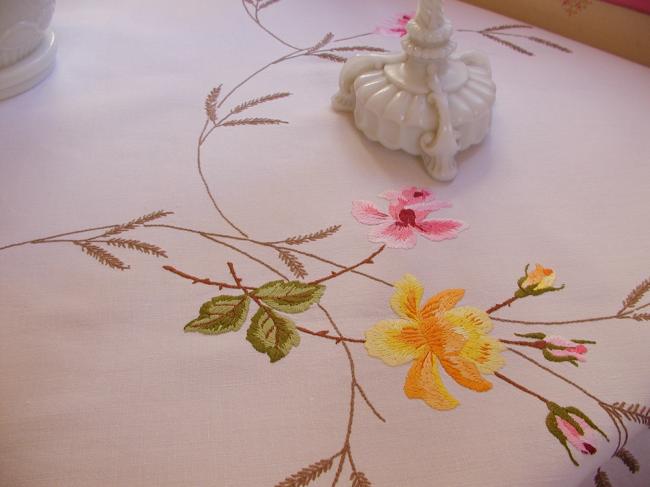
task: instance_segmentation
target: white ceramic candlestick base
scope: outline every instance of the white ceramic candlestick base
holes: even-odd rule
[[[41,81],[51,72],[54,66],[56,55],[56,43],[54,33],[48,29],[55,9],[55,0],[0,0],[0,99],[8,98],[27,90]]]
[[[444,15],[441,0],[420,0],[416,17],[407,24],[407,35],[402,39],[403,54],[357,56],[347,61],[341,73],[339,90],[332,100],[334,108],[341,111],[353,111],[356,125],[368,138],[392,149],[400,149],[423,158],[425,168],[433,178],[443,181],[451,181],[457,175],[456,153],[482,141],[489,131],[492,107],[495,99],[496,87],[492,80],[489,62],[483,54],[476,52],[452,55],[456,45],[451,40],[451,25]]]
[[[56,43],[55,34],[51,31],[47,31],[38,47],[30,54],[19,61],[7,67],[0,69],[0,100],[14,96],[28,90],[46,78],[52,71],[54,67],[56,59]]]

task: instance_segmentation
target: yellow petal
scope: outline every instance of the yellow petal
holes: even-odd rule
[[[544,276],[541,280],[536,289],[544,289],[552,287],[555,281],[556,275],[554,271],[550,269],[543,269]]]
[[[366,340],[365,346],[370,356],[379,358],[388,365],[395,366],[404,364],[414,359],[418,354],[418,349],[426,343],[417,328],[412,322],[404,320],[388,320],[379,322],[365,333]]]
[[[421,399],[432,408],[440,410],[449,410],[455,408],[459,403],[447,390],[443,384],[439,374],[435,356],[430,353],[421,355],[414,363],[408,373],[404,387],[404,391],[407,397],[411,399]]]
[[[479,371],[477,366],[469,360],[457,355],[448,355],[440,359],[442,365],[446,372],[460,385],[472,390],[479,392],[484,392],[489,390],[493,387],[490,382],[483,378]]]
[[[420,282],[412,274],[406,274],[400,280],[395,283],[395,292],[391,299],[391,307],[397,315],[403,318],[417,320],[419,313],[418,309],[423,293],[423,288]]]
[[[447,311],[444,315],[444,321],[452,325],[452,327],[460,329],[469,338],[479,335],[484,335],[492,330],[493,324],[489,316],[483,311],[477,308],[468,306],[462,306]]]
[[[475,340],[469,340],[463,349],[461,356],[475,363],[479,371],[483,374],[491,374],[505,365],[505,360],[501,352],[506,349],[505,345],[498,340],[489,336],[485,336]]]
[[[449,289],[441,292],[432,297],[426,302],[421,311],[421,316],[423,320],[431,319],[439,314],[450,310],[463,298],[465,291],[462,289]]]
[[[486,335],[493,327],[492,322],[487,314],[481,310],[471,307],[459,307],[445,313],[444,320],[455,332],[463,334],[467,339],[460,352],[460,356],[474,363],[482,374],[491,373],[502,367],[506,362],[500,353],[506,348],[500,341]]]

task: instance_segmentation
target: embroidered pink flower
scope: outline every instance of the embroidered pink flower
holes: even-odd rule
[[[402,37],[407,34],[406,26],[411,19],[415,16],[415,12],[410,12],[399,14],[387,21],[381,26],[376,27],[374,33],[386,36],[395,37]]]
[[[449,219],[427,219],[430,213],[445,208],[451,207],[450,203],[438,200],[429,190],[413,187],[397,191],[391,190],[378,195],[389,202],[388,213],[381,212],[371,201],[361,200],[353,201],[352,214],[359,223],[375,226],[369,233],[369,241],[379,243],[385,243],[388,247],[405,249],[412,248],[416,245],[418,234],[430,240],[435,241],[456,238],[458,233],[468,227],[463,222]]]
[[[587,344],[593,345],[597,342],[583,339],[569,339],[559,336],[548,336],[543,333],[536,332],[523,334],[515,333],[516,336],[524,338],[537,340],[533,342],[523,342],[518,344],[538,348],[542,351],[545,359],[554,362],[568,362],[577,367],[579,362],[586,362],[586,355],[588,351]]]
[[[597,451],[596,445],[597,441],[596,432],[600,433],[607,441],[609,441],[605,433],[596,426],[591,419],[578,409],[574,407],[562,407],[550,401],[547,404],[549,411],[546,421],[546,425],[550,433],[557,438],[567,451],[572,462],[576,465],[578,465],[568,445],[569,443],[573,449],[585,455],[594,455]]]

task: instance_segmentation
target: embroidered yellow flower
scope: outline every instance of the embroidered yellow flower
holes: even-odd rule
[[[414,276],[408,274],[395,284],[396,290],[391,300],[391,307],[401,319],[382,321],[366,332],[365,346],[371,356],[379,358],[389,365],[396,366],[413,361],[404,386],[405,395],[412,399],[422,399],[433,409],[446,410],[455,408],[459,403],[447,390],[440,377],[438,364],[460,385],[478,392],[488,391],[493,385],[481,375],[492,373],[504,365],[504,360],[500,353],[504,348],[502,343],[486,334],[492,329],[492,322],[486,313],[473,307],[453,307],[464,297],[464,289],[448,289],[434,296],[420,307],[424,288]]]
[[[526,271],[526,275],[521,285],[524,289],[532,286],[535,291],[538,291],[552,287],[556,277],[555,272],[549,268],[544,268],[541,264],[536,264],[534,271]]]

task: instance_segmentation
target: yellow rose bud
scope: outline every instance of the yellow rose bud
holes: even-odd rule
[[[539,264],[536,264],[534,271],[526,271],[526,277],[522,283],[521,287],[526,288],[533,286],[534,291],[539,291],[553,286],[556,277],[555,273],[552,269],[546,268]]]

